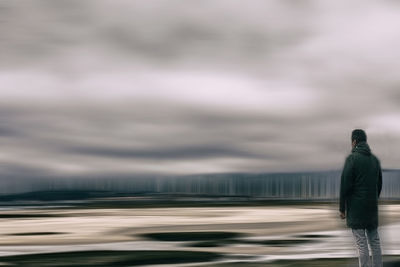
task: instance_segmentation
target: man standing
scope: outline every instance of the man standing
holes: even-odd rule
[[[378,227],[378,199],[380,195],[382,186],[382,173],[379,160],[372,154],[367,141],[366,133],[360,129],[354,129],[351,136],[352,146],[352,152],[346,159],[341,178],[340,195],[340,217],[343,219],[347,218],[347,226],[351,228],[357,247],[359,254],[359,267],[369,266],[370,257],[369,256],[368,243],[372,253],[372,267],[382,267],[382,261],[380,241],[377,229]]]

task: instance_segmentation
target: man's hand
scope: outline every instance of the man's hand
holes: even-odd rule
[[[344,212],[340,212],[340,217],[341,219],[345,219],[346,217],[345,213]]]

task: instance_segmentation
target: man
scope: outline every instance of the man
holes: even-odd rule
[[[360,129],[354,129],[351,136],[352,146],[352,152],[346,159],[341,178],[340,195],[340,215],[341,219],[347,218],[347,226],[351,228],[359,254],[359,267],[369,266],[370,257],[369,256],[368,243],[372,253],[372,266],[377,267],[382,265],[382,261],[380,241],[377,229],[378,227],[378,199],[380,195],[382,186],[382,173],[379,160],[372,154],[367,141],[366,133]]]

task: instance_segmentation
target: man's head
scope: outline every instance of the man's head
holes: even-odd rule
[[[365,142],[367,141],[367,137],[365,131],[361,129],[356,129],[352,131],[351,139],[352,143],[352,147],[354,148],[357,144],[364,141]]]

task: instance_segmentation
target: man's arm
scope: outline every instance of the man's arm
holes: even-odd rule
[[[340,192],[340,201],[339,210],[341,213],[345,213],[345,207],[346,199],[348,195],[352,188],[353,182],[353,160],[352,155],[348,156],[345,162],[341,177]]]
[[[378,178],[377,191],[378,189],[378,198],[379,198],[381,193],[382,187],[382,172],[379,160],[378,161],[379,172],[378,175],[379,175]]]

